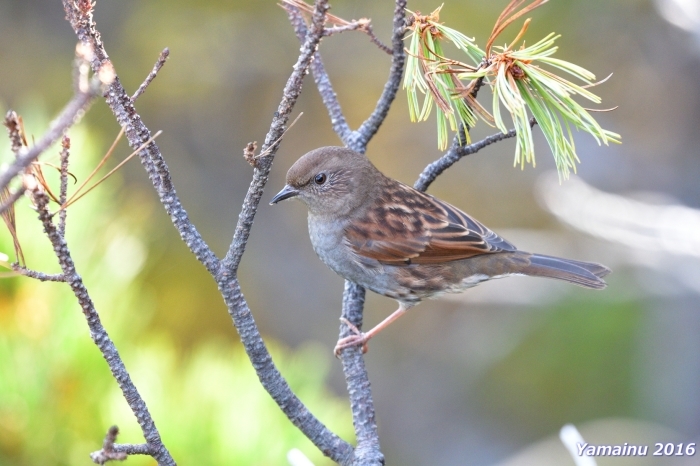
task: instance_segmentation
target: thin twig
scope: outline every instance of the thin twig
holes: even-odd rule
[[[21,275],[25,276],[42,281],[61,282],[66,282],[64,274],[48,274],[41,272],[35,271],[19,265],[18,263],[12,263],[12,270]]]
[[[219,267],[219,261],[190,220],[173,186],[168,167],[156,143],[152,142],[139,153],[140,160],[159,196],[160,200],[184,242],[211,274],[215,274]],[[126,92],[119,79],[115,76],[113,81],[104,95],[107,103],[121,127],[125,129],[125,133],[130,146],[135,150],[151,137],[150,131],[143,123],[135,108],[130,96]],[[88,44],[94,49],[94,58],[90,66],[96,71],[110,62],[102,40],[93,20],[92,3],[86,0],[78,2],[71,0],[63,0],[66,17],[81,42]]]
[[[263,151],[273,148],[268,155],[259,159],[250,188],[240,215],[233,241],[225,260],[220,263],[190,221],[173,187],[169,171],[156,144],[151,142],[140,154],[142,162],[166,210],[184,241],[197,258],[216,279],[242,341],[262,384],[290,419],[323,453],[341,464],[350,465],[353,455],[353,448],[330,431],[316,418],[309,411],[293,393],[274,365],[256,326],[237,280],[237,267],[246,243],[278,143],[275,143],[283,131],[293,106],[299,95],[302,81],[323,31],[324,14],[328,7],[327,0],[317,0],[315,8],[311,30],[302,48],[302,52],[287,83],[280,106],[263,145]],[[144,125],[119,80],[116,76],[105,95],[107,102],[121,126],[126,128],[126,135],[131,147],[138,147],[151,136],[148,128]],[[94,46],[96,59],[92,62],[93,69],[98,69],[109,59],[93,20],[91,7],[81,6],[90,2],[76,3],[72,0],[63,0],[66,16],[80,40]]]
[[[366,19],[361,19],[352,21],[345,25],[340,26],[326,27],[324,30],[324,36],[331,36],[335,34],[351,31],[356,31],[358,30],[367,34],[371,42],[375,44],[379,49],[390,55],[392,54],[392,49],[381,41],[374,33],[370,20]]]
[[[426,166],[414,184],[414,189],[421,191],[427,190],[431,183],[441,174],[459,160],[464,157],[475,153],[491,144],[513,137],[517,134],[515,129],[512,129],[506,133],[499,132],[487,137],[480,141],[464,146],[460,141],[460,135],[456,135],[450,148],[442,157]],[[533,117],[530,122],[531,127],[536,124],[536,121]],[[465,140],[462,136],[461,141]]]
[[[337,97],[324,66],[320,53],[316,52],[310,67],[317,88],[321,96],[323,102],[329,114],[333,129],[346,146],[350,143],[352,132],[343,113]],[[307,34],[307,27],[303,17],[297,8],[285,4],[285,9],[288,14],[290,22],[294,28],[297,38],[303,42]]]
[[[71,288],[79,303],[86,318],[92,340],[101,352],[121,390],[124,397],[135,416],[142,430],[145,439],[150,449],[150,454],[158,461],[159,465],[176,465],[167,449],[162,442],[159,433],[144,401],[138,392],[115,346],[101,322],[99,315],[81,278],[77,271],[66,242],[52,221],[51,215],[48,209],[49,198],[37,184],[31,192],[34,204],[39,214],[39,219],[44,226],[44,230],[52,245],[65,281]]]
[[[151,455],[150,449],[147,444],[115,444],[118,433],[118,426],[111,426],[107,433],[101,450],[91,453],[90,456],[94,463],[102,465],[109,461],[125,461],[129,455]]]
[[[4,125],[7,129],[9,138],[11,143],[11,150],[16,156],[20,150],[26,145],[22,127],[21,117],[13,110],[9,110],[6,114],[4,121]]]
[[[70,150],[70,141],[69,137],[64,135],[62,142],[62,149],[60,155],[60,182],[59,205],[65,205],[67,198],[67,194],[69,171],[68,173]],[[67,211],[64,208],[59,214],[59,218],[58,229],[61,236],[65,237]]]
[[[144,93],[146,89],[151,83],[155,78],[160,69],[162,68],[169,56],[169,48],[166,47],[161,53],[159,57],[152,70],[144,81],[137,90],[131,97],[132,102],[134,101]]]
[[[371,24],[371,20],[367,18],[362,18],[358,20],[354,20],[348,21],[328,13],[326,15],[326,23],[334,26],[324,27],[323,36],[325,37],[340,33],[351,31],[360,31],[368,35],[371,42],[378,46],[382,50],[391,56],[392,49],[379,40],[374,33]],[[313,13],[313,7],[302,0],[282,0],[281,7],[288,11],[292,9],[298,13],[302,12],[308,14]],[[303,40],[303,35],[300,39]]]
[[[374,136],[385,119],[392,103],[400,86],[405,62],[405,54],[403,40],[405,29],[405,14],[406,0],[396,0],[393,21],[392,46],[392,62],[388,79],[385,85],[382,93],[373,111],[370,115],[353,134],[349,147],[358,152],[364,153],[369,140]]]
[[[5,171],[0,174],[0,189],[6,187],[12,179],[25,169],[64,134],[66,130],[78,122],[95,97],[100,94],[103,84],[99,77],[95,76],[91,81],[88,92],[78,92],[67,104],[57,118],[52,121],[47,132],[30,148],[24,147],[18,151],[16,160]]]

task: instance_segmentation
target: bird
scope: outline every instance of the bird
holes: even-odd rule
[[[351,328],[352,334],[337,341],[334,351],[336,357],[346,347],[361,346],[366,353],[368,341],[424,299],[437,297],[442,294],[460,292],[489,280],[515,275],[552,278],[591,289],[604,289],[607,283],[601,278],[612,271],[604,265],[522,251],[469,215],[448,203],[384,175],[371,162],[365,155],[344,147],[330,147],[314,149],[298,159],[286,173],[286,186],[269,201],[271,205],[290,199],[300,200],[308,207],[308,231],[313,248],[320,260],[340,276],[376,293],[397,300],[399,308],[368,332],[361,332],[347,320],[340,318]]]

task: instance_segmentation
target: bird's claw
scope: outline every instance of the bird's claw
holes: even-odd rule
[[[354,346],[362,346],[362,350],[363,354],[368,351],[368,347],[367,343],[369,339],[366,334],[362,332],[353,324],[346,319],[341,317],[341,322],[345,323],[353,333],[353,334],[338,340],[334,349],[334,353],[337,358],[340,358],[340,353],[343,349]]]

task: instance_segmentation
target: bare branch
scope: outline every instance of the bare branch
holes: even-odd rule
[[[456,135],[450,148],[442,157],[426,166],[414,184],[415,189],[421,191],[425,191],[436,178],[460,159],[464,157],[475,153],[491,144],[498,142],[502,140],[514,137],[516,134],[516,129],[512,129],[506,133],[499,132],[487,137],[482,140],[465,146],[460,143],[466,139],[463,135]],[[536,120],[532,117],[529,124],[534,127]]]
[[[62,271],[64,280],[71,288],[79,303],[86,318],[92,340],[101,352],[121,390],[124,397],[135,416],[142,430],[145,439],[150,449],[150,455],[154,457],[160,465],[176,465],[167,449],[163,444],[158,431],[145,403],[141,397],[132,381],[116,348],[102,324],[99,315],[81,278],[77,272],[71,254],[65,241],[52,221],[48,208],[49,198],[37,183],[30,192],[46,234],[52,245]]]
[[[368,143],[386,117],[400,85],[405,59],[403,36],[405,29],[405,0],[397,0],[394,12],[394,25],[391,50],[392,62],[389,78],[373,112],[357,131],[353,131],[349,128],[328,75],[322,62],[320,54],[316,53],[311,67],[316,85],[329,114],[333,129],[346,146],[356,151],[364,153]],[[293,5],[285,3],[284,7],[288,13],[290,21],[294,27],[297,37],[301,40],[305,37],[306,25],[300,11]],[[368,26],[370,37],[375,37],[372,41],[385,51],[389,48],[379,41]],[[344,25],[337,28],[347,28],[354,27],[360,30],[359,20],[353,23],[348,22]],[[327,28],[326,32],[336,30]]]
[[[316,51],[311,66],[312,74],[317,88],[321,96],[323,102],[329,114],[333,129],[344,144],[348,145],[352,136],[352,132],[344,116],[338,100],[322,61],[320,53]],[[291,23],[295,29],[295,33],[300,41],[304,40],[307,34],[307,27],[303,17],[299,10],[285,3],[284,7],[288,14]]]
[[[32,270],[29,269],[16,263],[12,264],[12,270],[22,275],[42,281],[65,282],[65,278],[63,274],[48,274]]]
[[[370,38],[370,41],[387,54],[392,55],[393,51],[392,48],[382,42],[374,33],[372,25],[368,24],[363,30]]]
[[[146,89],[155,78],[157,74],[162,67],[165,63],[169,56],[169,48],[166,47],[161,53],[159,57],[152,70],[144,81],[137,90],[131,97],[131,100],[134,101],[144,93]]]
[[[6,126],[11,144],[11,149],[16,156],[21,149],[26,145],[23,132],[21,117],[19,117],[15,111],[9,110],[6,114],[4,124]]]
[[[115,444],[117,436],[119,432],[117,426],[113,426],[108,430],[103,443],[103,449],[89,454],[94,463],[102,465],[109,461],[125,461],[129,455],[151,455],[150,448],[148,444]]]
[[[276,150],[294,104],[300,93],[302,81],[322,34],[327,0],[317,0],[311,30],[306,39],[298,60],[284,90],[283,97],[261,151],[267,155],[257,158],[252,182],[242,208],[233,241],[224,261],[220,263],[191,223],[174,190],[168,169],[156,144],[152,142],[140,152],[141,160],[165,208],[182,238],[198,259],[216,279],[242,341],[262,384],[290,419],[325,455],[342,464],[351,464],[353,452],[352,447],[327,429],[321,422],[316,419],[293,393],[274,365],[256,326],[237,280],[237,268],[243,253]],[[133,106],[132,100],[125,92],[117,77],[106,94],[107,102],[122,127],[126,128],[126,135],[132,148],[138,147],[149,138],[150,132],[140,119]],[[77,4],[70,0],[63,1],[67,17],[80,40],[94,46],[96,59],[92,63],[93,69],[98,69],[109,60],[92,17],[92,10],[87,0]]]
[[[392,49],[379,40],[374,33],[370,19],[364,18],[357,20],[348,21],[328,13],[326,15],[326,23],[334,26],[325,27],[323,33],[324,37],[340,33],[351,31],[360,31],[368,35],[370,41],[376,45],[382,50],[391,56]],[[282,0],[281,7],[288,11],[293,10],[298,14],[302,12],[308,14],[313,13],[313,7],[302,0]],[[299,39],[303,41],[304,34]]]
[[[100,93],[102,86],[100,79],[93,79],[88,92],[76,94],[64,108],[57,118],[50,123],[49,130],[30,148],[24,147],[18,151],[17,158],[13,164],[0,174],[0,188],[7,186],[12,179],[28,166],[41,154],[60,138],[62,137],[66,130],[78,122],[92,101]]]
[[[352,21],[347,24],[340,26],[326,27],[324,30],[324,36],[331,36],[335,34],[351,31],[359,31],[363,32],[369,36],[371,42],[375,44],[381,50],[390,55],[392,54],[392,49],[381,41],[374,33],[370,20],[365,18]]]
[[[375,412],[370,383],[364,360],[361,346],[347,347],[342,351],[340,356],[347,385],[357,442],[355,450],[355,465],[384,465],[384,457],[380,448],[378,431],[375,416]],[[365,288],[346,280],[343,299],[342,317],[353,323],[357,328],[361,328],[363,316],[363,309],[365,297]],[[340,338],[347,337],[350,333],[347,325],[341,324]]]
[[[90,456],[94,463],[102,465],[109,461],[123,461],[127,459],[127,454],[123,452],[114,452],[114,446],[118,433],[118,426],[113,426],[108,430],[103,443],[103,448],[99,451],[91,453]]]
[[[215,274],[219,267],[219,261],[191,222],[173,186],[168,168],[156,143],[152,142],[139,152],[140,159],[148,174],[150,180],[157,192],[162,203],[184,242],[210,273]],[[116,76],[105,94],[106,101],[126,135],[131,149],[137,149],[150,139],[151,134],[136,111],[130,96],[126,92]],[[99,33],[93,20],[92,5],[89,0],[82,0],[78,2],[71,0],[62,0],[67,18],[81,42],[92,45],[94,52],[94,58],[91,63],[93,70],[97,71],[107,64],[111,65]]]
[[[405,28],[405,14],[406,0],[396,0],[394,13],[392,43],[392,62],[389,77],[385,85],[382,93],[373,112],[354,134],[349,147],[358,152],[364,153],[369,140],[374,136],[386,117],[400,85],[405,61],[405,54],[404,50],[403,39]]]
[[[62,206],[66,204],[67,199],[68,177],[69,177],[68,166],[70,151],[70,141],[69,137],[64,135],[62,141],[62,149],[60,155],[60,181],[59,204]],[[62,209],[59,213],[59,220],[58,229],[61,236],[65,236],[66,221],[67,213],[67,209]]]

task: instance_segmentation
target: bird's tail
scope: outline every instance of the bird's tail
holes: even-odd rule
[[[601,264],[585,262],[537,254],[532,254],[529,258],[530,264],[523,268],[522,273],[532,276],[537,276],[557,279],[570,282],[583,287],[595,289],[603,289],[608,285],[601,278],[610,273],[610,269]]]

